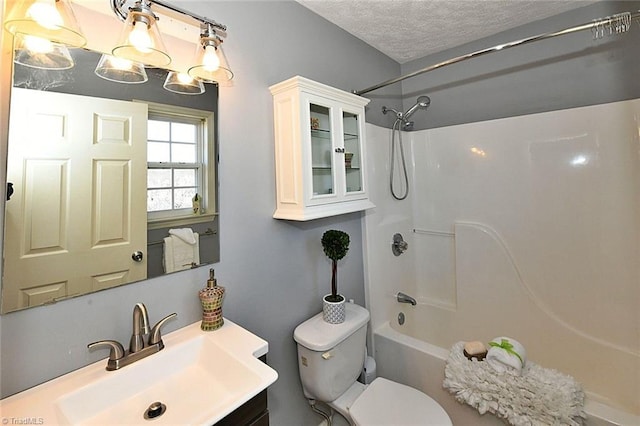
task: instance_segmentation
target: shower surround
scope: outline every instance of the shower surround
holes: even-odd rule
[[[526,347],[528,358],[540,365],[572,375],[584,386],[590,400],[621,411],[622,418],[640,419],[640,287],[640,99],[413,132],[403,134],[410,172],[410,195],[405,201],[393,201],[388,187],[390,130],[371,125],[367,127],[370,193],[376,208],[366,212],[364,228],[367,290],[375,348],[377,331],[392,326],[396,331],[447,350],[457,341],[481,340],[487,342],[497,336],[512,336]],[[392,236],[399,231],[409,243],[409,250],[397,258],[391,251]],[[400,291],[416,298],[416,307],[397,303],[394,295]],[[408,357],[399,370],[420,371]],[[406,323],[400,326],[396,318],[403,311]],[[443,371],[430,371],[441,383]],[[389,371],[383,358],[379,371]]]

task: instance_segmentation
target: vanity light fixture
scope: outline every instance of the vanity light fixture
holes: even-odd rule
[[[226,34],[226,26],[204,17],[195,14],[161,0],[110,0],[112,10],[125,24],[119,43],[112,51],[113,56],[125,58],[150,66],[165,67],[172,61],[163,44],[156,22],[158,18],[151,9],[152,4],[189,17],[199,22],[201,31],[196,51],[196,63],[188,69],[188,74],[198,81],[197,85],[208,82],[224,84],[230,81],[233,77],[221,45]]]
[[[148,79],[144,66],[140,63],[128,60],[129,59],[120,58],[105,54],[104,53],[101,57],[95,70],[95,74],[100,77],[107,80],[120,83],[137,84],[146,82]]]
[[[7,15],[4,26],[14,36],[21,34],[38,37],[52,42],[74,47],[83,47],[86,43],[86,39],[82,33],[68,0],[28,0],[26,1],[16,1],[11,11]]]
[[[221,37],[217,34],[214,26],[209,23],[202,23],[201,28],[200,39],[196,49],[194,60],[195,65],[188,69],[188,74],[193,77],[201,79],[207,82],[215,82],[221,84],[228,83],[233,77],[233,73],[230,69],[229,65],[221,45],[223,41]]]
[[[167,90],[175,93],[189,95],[199,95],[205,92],[205,88],[202,81],[187,74],[173,71],[169,71],[163,87]]]
[[[162,67],[166,66],[172,61],[163,42],[156,22],[158,18],[151,9],[151,2],[144,0],[137,0],[133,6],[129,7],[122,32],[116,47],[113,48],[112,53],[114,56],[122,58],[152,66]],[[115,13],[122,18],[124,13],[121,9]],[[127,4],[124,2],[119,6],[123,7]]]

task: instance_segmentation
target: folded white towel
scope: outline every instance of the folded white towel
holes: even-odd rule
[[[519,375],[526,364],[526,352],[523,346],[519,342],[514,339],[506,337],[499,337],[492,340],[489,344],[490,348],[486,356],[485,361],[496,371],[500,373],[511,371]]]
[[[193,232],[191,228],[179,228],[175,229],[170,229],[168,234],[178,237],[186,243],[192,245],[196,243],[195,233]]]
[[[192,233],[196,244],[190,244],[174,234],[164,238],[164,252],[163,261],[165,273],[168,273],[183,270],[191,268],[194,264],[197,265],[200,263],[199,248],[199,237],[198,233]]]

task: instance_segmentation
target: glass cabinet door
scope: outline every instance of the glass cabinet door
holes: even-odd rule
[[[310,104],[311,150],[312,180],[313,196],[330,194],[334,194],[334,186],[333,141],[331,117],[331,108],[311,103]]]
[[[363,190],[362,184],[363,180],[361,167],[362,163],[361,137],[359,133],[360,126],[358,122],[359,116],[353,113],[343,111],[342,118],[343,122],[344,154],[344,162],[346,181],[345,193],[359,192]]]

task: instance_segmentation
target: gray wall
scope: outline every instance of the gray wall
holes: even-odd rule
[[[640,96],[640,57],[636,48],[640,43],[640,31],[637,23],[633,22],[629,33],[594,40],[590,30],[536,42],[492,53],[438,69],[401,82],[405,109],[411,106],[419,95],[426,94],[431,97],[431,105],[427,112],[417,112],[412,118],[415,122],[414,130],[521,115],[636,98]],[[640,9],[640,1],[609,1],[598,3],[517,28],[440,53],[410,62],[402,65],[402,75],[448,59],[505,43],[590,22],[596,19],[626,11],[634,12]]]
[[[321,297],[330,291],[331,262],[323,255],[320,243],[322,232],[333,227],[350,233],[352,241],[349,253],[339,266],[339,291],[360,304],[364,303],[361,218],[359,213],[301,224],[275,220],[272,216],[275,206],[275,186],[272,99],[267,87],[297,74],[346,90],[354,89],[399,75],[400,68],[398,64],[294,2],[180,2],[185,8],[228,25],[229,35],[225,43],[225,51],[236,77],[233,87],[220,89],[219,111],[220,185],[220,233],[221,261],[214,265],[219,284],[226,287],[227,293],[223,310],[226,317],[269,341],[269,363],[279,372],[279,380],[268,390],[273,425],[318,424],[320,419],[309,408],[302,394],[297,371],[296,350],[292,335],[295,326],[321,310]],[[3,397],[22,390],[107,356],[105,351],[87,352],[86,343],[106,338],[127,342],[130,336],[132,307],[141,300],[149,307],[151,321],[155,322],[168,313],[178,312],[179,318],[166,326],[171,330],[199,320],[202,314],[196,291],[205,285],[208,268],[200,268],[138,283],[0,317],[1,337],[1,391]]]

